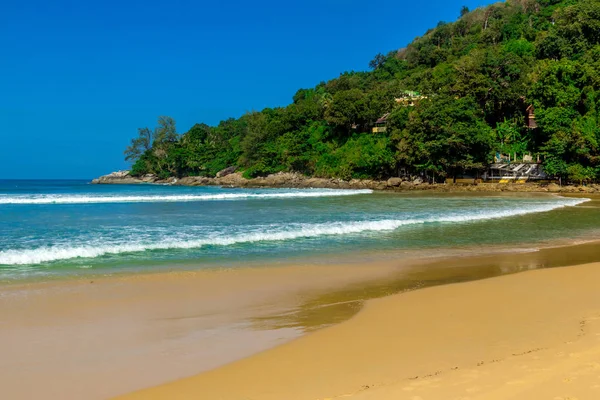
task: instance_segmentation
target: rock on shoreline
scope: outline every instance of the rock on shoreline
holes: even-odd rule
[[[159,179],[155,175],[151,174],[145,175],[141,177],[135,177],[130,175],[130,171],[125,170],[123,171],[118,171],[102,176],[91,181],[92,184],[129,184],[152,183],[158,183]],[[171,182],[165,182],[163,183],[173,183]],[[175,181],[174,179],[170,181]]]
[[[308,177],[298,173],[291,173],[283,172],[253,179],[245,179],[240,172],[230,172],[214,178],[189,176],[180,179],[172,178],[162,180],[152,174],[136,177],[131,176],[129,171],[117,171],[93,180],[92,184],[139,184],[143,183],[166,184],[184,186],[218,186],[248,188],[320,188],[343,189],[367,189],[385,191],[421,191],[425,190],[440,192],[541,192],[564,193],[600,193],[600,185],[578,186],[559,186],[555,184],[540,184],[536,183],[516,184],[483,183],[479,184],[430,184],[417,177],[412,179],[395,177],[385,181],[353,179],[349,180]]]

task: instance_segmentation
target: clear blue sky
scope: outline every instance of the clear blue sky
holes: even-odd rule
[[[140,126],[154,127],[157,115],[169,115],[176,119],[179,132],[184,132],[196,122],[205,122],[212,125],[231,116],[237,117],[248,111],[288,104],[298,88],[311,87],[346,70],[365,70],[375,54],[401,48],[441,20],[454,21],[463,5],[473,8],[494,2],[489,0],[365,1],[350,0],[258,1],[119,1],[9,0],[3,2],[0,23],[0,178],[90,178],[129,166],[123,160],[122,152]]]

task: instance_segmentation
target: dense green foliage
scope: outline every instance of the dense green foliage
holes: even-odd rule
[[[198,123],[182,136],[176,135],[174,120],[161,116],[156,130],[141,129],[126,152],[127,159],[134,161],[133,174],[155,173],[160,176],[213,175],[227,166],[238,166],[248,178],[283,171],[295,171],[322,177],[360,178],[383,178],[395,175],[401,170],[426,174],[430,177],[444,177],[483,168],[497,153],[541,154],[548,173],[581,182],[600,179],[600,129],[598,124],[600,101],[600,2],[596,0],[509,0],[471,11],[464,6],[456,23],[441,23],[403,49],[374,57],[367,72],[345,72],[337,78],[297,92],[289,106],[248,113],[237,119],[229,119],[213,127]],[[404,97],[407,91],[417,91],[426,96],[411,106],[399,104],[394,99]],[[538,127],[530,130],[526,125],[526,108],[534,106]],[[371,133],[376,120],[388,112],[386,132]]]

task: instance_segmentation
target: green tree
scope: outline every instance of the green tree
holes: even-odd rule
[[[464,17],[466,15],[470,12],[470,10],[468,6],[462,6],[460,12],[460,17]]]
[[[134,163],[147,151],[151,149],[153,140],[153,135],[151,129],[147,128],[138,128],[138,137],[131,139],[131,145],[127,147],[124,152],[125,156],[125,160]]]
[[[483,118],[483,114],[472,98],[464,98],[456,99],[445,96],[439,96],[427,101],[422,102],[414,113],[412,113],[400,138],[401,146],[398,150],[411,154],[410,160],[417,169],[444,176],[455,176],[465,171],[475,169],[482,169],[489,161],[493,140],[493,133]]]
[[[161,145],[175,142],[180,138],[176,131],[176,123],[174,119],[168,116],[158,116],[157,126],[154,131],[154,145]]]

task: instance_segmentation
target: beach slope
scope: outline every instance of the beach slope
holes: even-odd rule
[[[432,399],[550,399],[555,400],[600,398],[600,263],[572,267],[538,270],[473,282],[433,287],[370,301],[358,315],[350,320],[273,349],[203,374],[128,395],[123,399],[288,399],[334,399],[338,398],[427,400]]]

